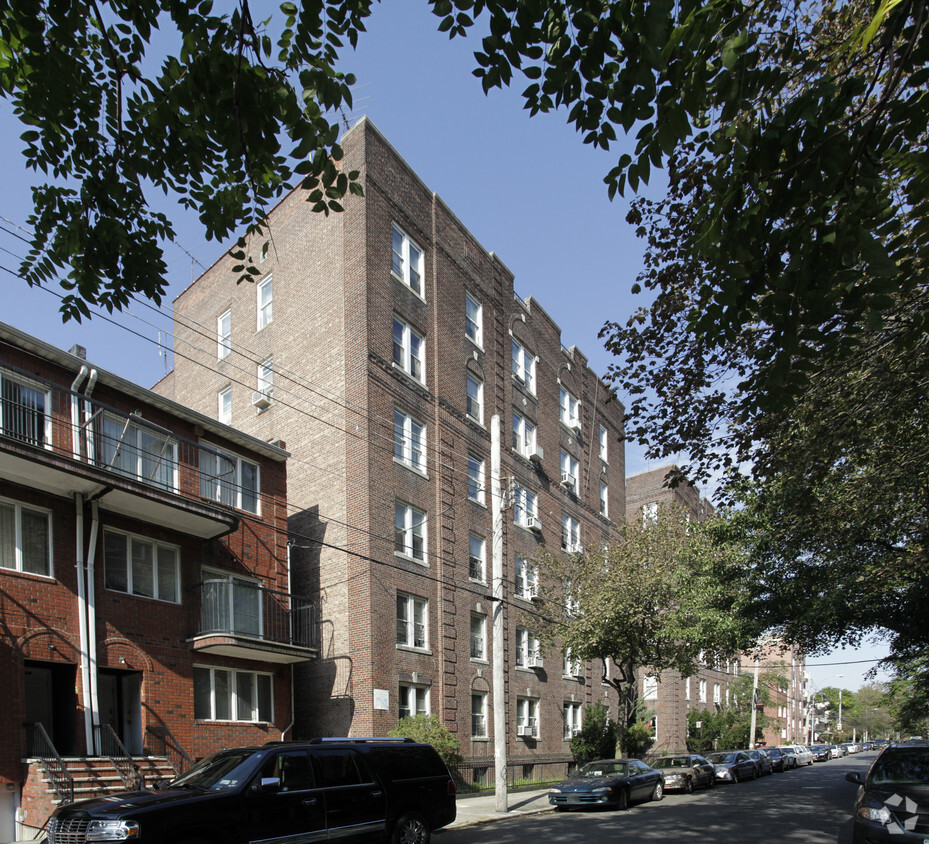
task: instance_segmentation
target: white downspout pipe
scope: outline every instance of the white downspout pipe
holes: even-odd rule
[[[93,713],[90,683],[90,672],[84,572],[84,534],[83,496],[79,493],[75,493],[76,521],[76,571],[80,650],[82,698],[85,730],[85,747],[88,754],[93,753]]]
[[[80,401],[77,394],[81,384],[88,373],[88,369],[87,365],[82,365],[78,374],[71,385],[71,412],[72,434],[72,452],[74,459],[79,460],[81,456],[80,441]]]
[[[100,724],[99,712],[98,689],[97,676],[98,668],[95,607],[95,560],[99,523],[98,501],[91,501],[92,515],[91,532],[89,541],[86,567],[87,571],[87,611],[88,647],[90,679],[91,712],[94,726]],[[97,746],[95,740],[94,751],[97,755],[102,752],[102,748]]]
[[[85,392],[84,417],[86,443],[86,450],[88,462],[93,464],[95,459],[95,453],[93,433],[91,423],[93,416],[92,406],[90,402],[90,398],[96,383],[98,375],[98,371],[95,368],[91,369]]]
[[[290,665],[290,695],[291,719],[288,725],[284,727],[281,733],[280,740],[285,741],[286,733],[291,730],[295,722],[295,691],[294,664]],[[292,612],[293,606],[292,581],[291,578],[291,545],[288,540],[287,547],[287,577],[288,599]],[[290,635],[292,640],[293,634],[293,614],[291,611],[290,624]]]

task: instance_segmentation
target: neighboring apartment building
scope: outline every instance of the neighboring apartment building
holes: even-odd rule
[[[347,197],[343,214],[315,215],[299,191],[286,196],[270,214],[270,248],[262,255],[260,239],[247,248],[262,273],[255,284],[238,284],[232,258],[222,258],[175,300],[175,369],[153,389],[266,440],[284,439],[293,455],[288,470],[295,584],[321,599],[322,659],[299,670],[297,731],[303,735],[384,735],[406,714],[435,713],[459,737],[463,756],[475,760],[492,758],[491,596],[492,523],[490,507],[491,417],[499,415],[503,434],[502,476],[506,497],[502,550],[505,568],[505,663],[509,755],[525,763],[569,754],[567,742],[582,723],[584,707],[595,699],[617,705],[597,666],[577,664],[559,652],[540,652],[534,624],[536,571],[532,561],[544,549],[561,555],[613,537],[612,515],[624,515],[623,411],[576,347],[563,348],[558,325],[536,302],[514,296],[513,275],[495,254],[487,252],[366,119],[343,138],[344,169],[361,171],[365,197]]]
[[[717,710],[731,704],[730,684],[739,673],[739,663],[735,660],[701,658],[695,674],[685,678],[676,670],[663,671],[659,677],[651,674],[645,668],[640,679],[639,691],[656,739],[651,753],[686,751],[687,717],[690,711]],[[697,486],[681,484],[671,489],[667,480],[678,468],[672,464],[626,478],[626,516],[629,520],[647,518],[660,506],[679,507],[693,520],[700,521],[711,517],[715,512],[711,502],[701,496]]]
[[[777,639],[766,639],[761,642],[758,649],[759,685],[764,685],[768,693],[769,702],[764,705],[763,711],[767,721],[763,731],[763,741],[768,745],[809,744],[808,699],[808,679],[806,673],[805,655],[798,648],[787,645]],[[753,670],[755,654],[744,653],[742,659],[746,670]]]
[[[293,721],[291,666],[318,656],[314,605],[289,593],[285,452],[93,366],[78,347],[67,353],[0,323],[0,684],[4,691],[0,730],[0,841],[23,838],[42,825],[54,804],[43,779],[56,756],[72,758],[53,780],[63,801],[92,794],[81,787],[85,779],[100,787],[102,772],[87,765],[98,757],[121,755],[121,744],[145,774],[150,771],[144,753],[172,758],[179,766],[229,744],[256,744],[283,737]]]

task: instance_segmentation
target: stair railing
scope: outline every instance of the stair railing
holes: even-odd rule
[[[115,768],[125,787],[129,790],[139,790],[143,784],[143,779],[132,757],[110,723],[95,726],[98,742],[102,755],[108,758]]]
[[[146,732],[155,742],[153,749],[161,750],[154,755],[164,756],[175,773],[179,775],[193,765],[193,761],[180,745],[169,729],[165,726],[150,726],[146,728]]]
[[[65,763],[56,749],[44,726],[41,722],[33,722],[30,726],[31,738],[29,751],[31,756],[39,759],[48,780],[62,804],[68,804],[74,802],[74,786],[73,779]]]

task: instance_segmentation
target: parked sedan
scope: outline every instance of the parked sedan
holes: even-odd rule
[[[662,799],[664,791],[664,778],[661,772],[636,759],[595,760],[585,765],[567,780],[553,787],[549,792],[549,802],[561,811],[588,806],[602,806],[618,809],[626,809],[633,801],[645,799],[658,801]]]
[[[781,751],[790,751],[795,755],[797,762],[797,766],[808,766],[813,764],[813,757],[809,749],[801,745],[780,746]]]
[[[666,789],[680,789],[687,793],[691,793],[695,787],[704,786],[711,789],[715,784],[716,774],[714,765],[702,756],[695,754],[664,757],[656,760],[652,763],[652,767],[661,770],[664,775]]]
[[[815,745],[809,748],[815,762],[828,761],[831,757],[831,751],[828,745]]]
[[[799,767],[799,760],[795,749],[791,746],[781,746],[783,747],[776,748],[783,753],[785,757],[785,770],[791,770]]]
[[[758,777],[759,776],[769,775],[773,773],[773,766],[770,758],[764,750],[758,749],[744,751],[752,758],[755,764]]]
[[[783,772],[787,770],[788,761],[786,756],[778,747],[764,748],[771,760],[773,772]]]
[[[718,782],[724,782],[737,783],[743,780],[757,778],[757,769],[754,760],[744,751],[723,751],[709,754],[707,758],[714,764],[716,771],[716,778]]]

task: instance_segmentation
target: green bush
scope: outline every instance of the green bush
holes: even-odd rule
[[[462,760],[459,750],[459,740],[441,721],[437,715],[418,715],[413,717],[401,718],[396,727],[387,734],[391,737],[409,738],[415,741],[432,745],[446,764],[450,766],[459,764]]]
[[[637,722],[626,728],[623,733],[621,740],[625,755],[632,758],[640,758],[645,755],[654,743],[655,739],[652,735],[651,729],[643,722]]]
[[[587,707],[581,731],[571,740],[570,749],[575,760],[579,766],[596,759],[612,758],[616,756],[617,736],[617,728],[615,722],[609,718],[608,708],[598,701]]]

